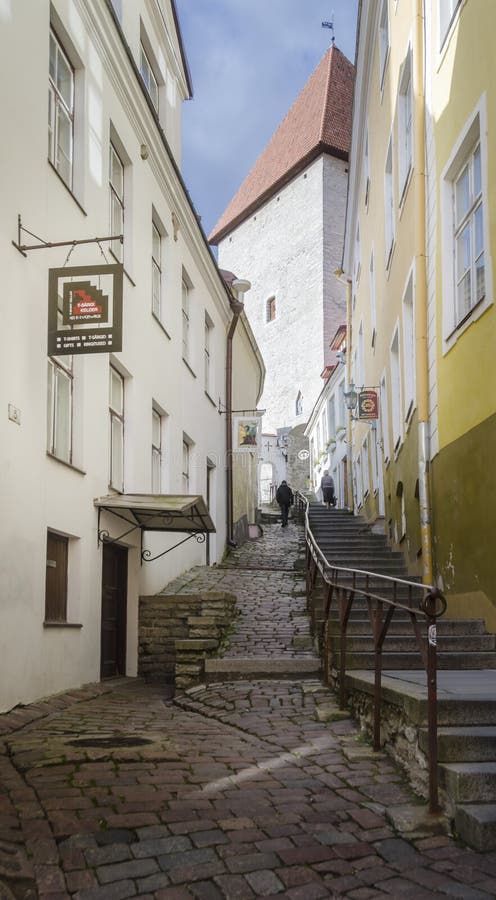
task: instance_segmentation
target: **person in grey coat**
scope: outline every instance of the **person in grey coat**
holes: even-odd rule
[[[329,474],[328,470],[325,470],[321,480],[321,488],[324,502],[328,509],[336,505],[336,501],[334,483],[332,478]]]

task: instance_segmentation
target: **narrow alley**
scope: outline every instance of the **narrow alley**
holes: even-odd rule
[[[319,681],[305,614],[304,580],[298,563],[302,550],[300,529],[292,523],[286,531],[275,525],[265,526],[263,537],[232,553],[226,566],[193,569],[166,588],[175,591],[225,589],[237,594],[240,613],[224,660],[227,680],[212,681],[165,700],[163,688],[134,679],[110,681],[66,693],[0,717],[0,898],[115,900],[126,897],[215,900],[278,896],[306,900],[329,896],[367,900],[378,897],[461,897],[473,900],[496,896],[496,853],[478,854],[463,848],[444,833],[442,823],[427,824],[423,806],[385,753],[374,754],[346,713],[340,712],[332,695]],[[268,669],[274,660],[273,679],[252,676],[261,660]],[[301,665],[303,676],[290,676]]]

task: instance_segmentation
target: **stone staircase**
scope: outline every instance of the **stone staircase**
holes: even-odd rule
[[[457,696],[444,697],[438,701],[439,732],[438,739],[439,781],[448,812],[452,815],[456,832],[471,847],[483,851],[496,849],[496,705],[492,696],[478,695],[472,684],[468,682],[469,687]],[[401,554],[390,552],[384,536],[373,532],[362,519],[342,510],[330,510],[318,504],[309,507],[309,523],[315,538],[330,564],[415,580],[407,574]],[[496,637],[486,632],[484,619],[451,620],[443,617],[438,623],[438,664],[447,680],[473,676],[480,681],[484,676],[496,679],[491,670],[496,669]],[[364,671],[374,669],[373,643],[366,602],[357,598],[354,602],[348,628],[346,663],[351,690],[362,697],[351,702],[360,717],[366,709],[370,718],[373,677]],[[405,745],[404,734],[413,728],[416,734],[415,748],[402,761],[409,767],[418,752],[427,757],[426,701],[415,695],[400,697],[401,687],[388,686],[383,692],[383,715],[393,721],[402,721],[403,735],[397,745]],[[383,670],[394,670],[395,679],[401,678],[401,671],[424,669],[408,615],[398,610],[394,616],[383,648]],[[339,629],[336,608],[330,619],[330,644],[335,666],[339,661]],[[310,610],[316,641],[321,633],[322,603],[318,598]],[[379,588],[378,592],[387,597],[388,587],[372,578],[370,584]],[[398,588],[397,597],[407,599],[407,589]]]
[[[309,518],[310,527],[321,550],[329,562],[339,567],[362,569],[371,572],[414,581],[420,580],[408,575],[402,554],[393,552],[389,549],[384,535],[373,533],[362,518],[354,516],[346,510],[329,510],[322,505],[310,505]],[[438,664],[441,669],[475,669],[496,668],[496,636],[486,633],[483,619],[450,620],[443,617],[438,623]],[[408,613],[398,610],[394,615],[383,647],[383,668],[396,669],[424,669]],[[365,599],[358,597],[354,600],[348,628],[346,669],[374,669],[374,652],[370,621]],[[335,662],[339,662],[339,627],[336,607],[334,606],[330,622],[330,643]],[[380,579],[370,578],[370,587],[384,597],[392,596],[393,587]],[[320,605],[312,610],[316,635],[320,634],[322,618]],[[408,599],[408,588],[399,586],[396,597],[400,600]],[[343,575],[340,580],[351,584],[352,576]]]

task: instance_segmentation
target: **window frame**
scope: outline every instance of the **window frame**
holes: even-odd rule
[[[487,155],[487,120],[486,97],[485,92],[468,118],[451,152],[440,178],[441,202],[442,288],[443,306],[443,354],[449,352],[463,334],[493,303],[493,284],[489,220],[488,164]],[[482,254],[484,258],[484,272],[485,290],[483,295],[471,305],[464,315],[458,316],[458,309],[455,235],[462,232],[455,227],[455,184],[466,165],[468,159],[473,157],[476,147],[480,147],[480,171],[481,189],[476,202],[471,204],[469,212],[463,220],[465,226],[474,220],[474,212],[481,209],[481,224]],[[476,274],[473,265],[475,260],[471,256],[471,296],[476,286]]]
[[[383,0],[379,17],[378,34],[379,56],[379,83],[381,95],[384,89],[386,72],[390,53],[390,37],[388,0]]]
[[[182,485],[184,494],[189,495],[190,491],[190,482],[191,478],[190,473],[190,450],[191,446],[183,434],[182,447]]]
[[[125,433],[125,378],[114,365],[110,364],[109,367],[109,473],[109,487],[121,493],[124,493],[124,463],[125,455],[124,451]],[[114,472],[114,424],[119,422],[121,439],[120,440],[120,462],[121,476],[120,483],[116,484],[114,479],[117,473]],[[115,375],[121,384],[121,408],[117,409],[112,404],[112,375]]]
[[[155,221],[152,218],[152,250],[151,254],[152,270],[152,314],[161,322],[162,309],[162,235]],[[156,258],[154,237],[158,236],[158,258]],[[158,296],[157,298],[155,289],[156,279],[158,284]]]
[[[440,53],[442,50],[446,43],[448,37],[451,32],[457,18],[462,7],[464,0],[439,0],[438,5],[439,46]],[[442,8],[444,3],[449,5],[449,15],[445,20],[444,25],[442,19],[443,15]]]
[[[161,494],[162,488],[163,436],[163,417],[159,410],[152,406],[152,430],[151,453],[151,494]],[[158,444],[156,441],[156,430],[155,425],[158,425]]]
[[[210,398],[213,392],[212,387],[213,376],[212,357],[212,344],[214,324],[207,311],[205,309],[204,330],[204,388],[206,393]]]
[[[48,157],[50,162],[71,192],[73,188],[74,166],[74,121],[75,99],[75,70],[53,25],[51,25],[49,31],[49,42],[54,42],[56,48],[55,61],[56,59],[55,79],[51,74],[49,65],[49,71],[48,133],[49,138]],[[70,156],[64,155],[68,162],[68,178],[66,178],[60,166],[59,155],[59,139],[60,128],[59,124],[61,111],[70,123]],[[70,107],[67,103],[60,90],[57,86],[57,73],[58,69],[57,62],[60,54],[71,75],[70,84]],[[49,59],[51,54],[49,49]]]
[[[395,240],[395,215],[394,182],[393,147],[393,139],[391,134],[389,141],[384,170],[384,201],[385,243],[386,270],[389,270],[391,264]]]
[[[155,74],[154,68],[150,61],[149,55],[144,45],[142,39],[140,42],[140,57],[139,70],[148,95],[157,114],[159,113],[159,82]],[[154,98],[153,89],[154,87],[156,100]]]
[[[397,322],[394,328],[392,338],[390,344],[390,372],[391,394],[391,420],[393,439],[393,453],[396,455],[401,447],[403,436],[402,397],[401,370],[400,335],[399,323]]]
[[[67,623],[68,589],[69,547],[69,538],[50,529],[47,529],[46,548],[46,566],[44,622],[47,624],[60,624]],[[54,541],[62,549],[63,566],[62,577],[57,585],[52,586],[53,593],[49,597],[49,591],[51,579],[49,573],[49,563],[56,563],[52,568],[57,568],[57,559],[53,560],[48,558],[49,548],[49,540]]]
[[[402,205],[413,167],[413,156],[414,148],[413,139],[414,115],[413,92],[413,65],[412,48],[410,44],[401,69],[398,85],[398,170],[399,192],[399,206]]]
[[[369,290],[370,310],[371,332],[371,347],[375,346],[377,324],[376,307],[376,295],[375,272],[375,265],[374,248],[372,245],[369,266]]]
[[[109,145],[109,191],[110,213],[110,224],[111,236],[120,234],[124,236],[125,220],[125,165],[111,138]],[[122,263],[124,259],[123,244],[118,240],[111,242],[110,247],[111,251],[118,261]],[[119,165],[121,172],[122,189],[120,193],[117,185],[113,184],[113,167],[112,165],[113,157],[115,157]],[[117,228],[114,209],[120,209],[120,223]],[[114,207],[114,200],[117,205]]]
[[[414,268],[412,265],[402,297],[402,332],[403,354],[404,400],[404,418],[405,424],[409,422],[415,408],[416,402],[415,327],[415,277]]]
[[[267,299],[266,304],[266,324],[270,323],[276,319],[276,299],[275,295],[273,295]]]
[[[387,377],[386,372],[383,372],[380,381],[380,405],[381,429],[385,466],[389,463],[391,459],[389,423],[389,411],[387,389]]]
[[[74,425],[73,421],[74,411],[74,359],[72,355],[60,357],[48,357],[47,384],[47,452],[54,457],[72,465],[73,459],[73,439]],[[67,444],[68,452],[65,456],[60,450],[60,443],[58,439],[59,409],[59,380],[67,381],[70,387],[67,396],[68,407],[67,424]]]
[[[183,273],[181,291],[182,331],[182,359],[190,366],[190,351],[191,347],[190,342],[191,323],[190,306],[190,302],[191,288]]]

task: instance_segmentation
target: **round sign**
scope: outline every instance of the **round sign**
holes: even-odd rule
[[[309,458],[310,454],[308,450],[304,449],[303,449],[298,452],[298,458],[301,460],[305,460]]]

